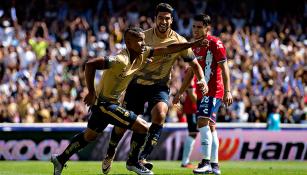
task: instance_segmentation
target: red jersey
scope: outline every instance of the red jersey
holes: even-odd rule
[[[202,100],[203,96],[202,91],[201,93],[201,89],[200,91],[197,85],[196,87],[197,101],[198,101]],[[198,81],[198,80],[196,76],[194,76],[192,82],[193,80],[196,85]]]
[[[183,112],[186,114],[195,114],[197,111],[197,106],[196,102],[192,102],[192,101],[188,94],[187,93],[183,106]],[[192,91],[196,90],[196,83],[193,81],[191,81],[191,84],[189,88],[190,89],[194,90]]]
[[[226,50],[222,42],[217,38],[213,36],[209,35],[208,34],[207,38],[209,41],[209,46],[205,48],[206,47],[193,47],[192,49],[195,55],[198,59],[198,61],[202,67],[204,72],[206,81],[208,85],[209,91],[207,95],[205,96],[209,96],[217,98],[222,99],[224,94],[224,88],[222,76],[222,71],[218,64],[227,60],[226,55]],[[199,93],[202,94],[198,91],[197,96],[199,96]]]

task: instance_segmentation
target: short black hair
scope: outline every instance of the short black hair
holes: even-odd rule
[[[140,33],[144,32],[144,30],[138,27],[129,27],[129,28],[125,30],[124,34],[124,38],[126,38],[126,35],[129,34],[136,37],[140,36]]]
[[[203,14],[197,14],[199,15],[195,15],[194,18],[195,21],[199,21],[203,22],[204,25],[207,26],[211,25],[211,19],[209,15]]]
[[[155,12],[155,16],[157,16],[159,12],[167,12],[171,14],[173,17],[173,12],[174,10],[172,6],[170,4],[166,3],[159,3],[156,7]]]

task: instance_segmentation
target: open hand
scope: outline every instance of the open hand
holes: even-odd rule
[[[196,47],[208,47],[209,45],[209,40],[208,40],[204,38],[201,38],[193,42],[193,46]]]
[[[203,95],[206,95],[208,92],[208,88],[207,83],[203,80],[199,81],[198,80],[197,84],[199,87]]]
[[[232,94],[228,91],[224,93],[223,102],[226,106],[230,106],[232,104],[233,100]]]
[[[96,97],[95,93],[89,93],[85,96],[84,100],[85,104],[89,106],[91,106],[95,104],[96,100],[97,97]]]
[[[172,105],[175,105],[179,103],[180,99],[180,96],[182,96],[177,93],[174,98],[172,103],[174,104]]]

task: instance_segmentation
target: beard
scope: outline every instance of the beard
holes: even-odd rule
[[[160,27],[160,25],[158,25],[157,28],[160,33],[165,33],[169,30],[167,29],[170,29],[170,26],[168,26],[164,28],[165,27]]]

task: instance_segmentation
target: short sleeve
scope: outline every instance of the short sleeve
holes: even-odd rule
[[[145,49],[144,53],[143,53],[145,58],[151,58],[153,55],[154,49],[155,48],[146,46]]]
[[[217,40],[214,50],[215,50],[216,59],[217,63],[221,63],[227,60],[226,51],[224,44],[221,42],[223,41]]]
[[[193,51],[190,47],[189,49],[186,49],[180,52],[180,56],[184,61],[185,62],[190,62],[194,60],[195,58],[195,56]],[[180,36],[178,38],[179,43],[184,43],[188,41],[184,38],[185,37]]]
[[[105,57],[105,66],[106,68],[110,68],[115,65],[116,62],[118,62],[118,57],[116,56],[107,56],[109,57]]]
[[[193,52],[191,48],[184,50],[180,52],[181,59],[182,57],[185,62],[190,62],[194,60],[195,58],[194,52]]]

